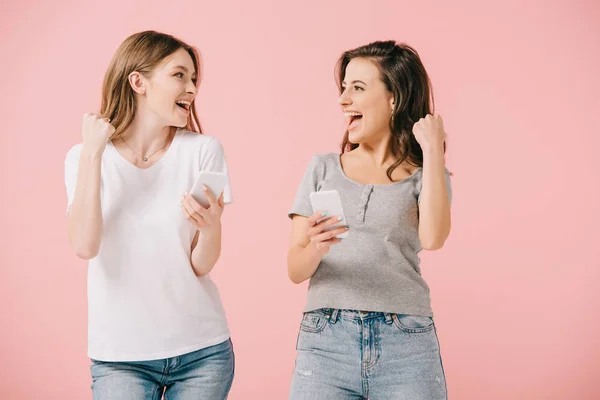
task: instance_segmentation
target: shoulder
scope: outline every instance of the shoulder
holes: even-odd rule
[[[411,178],[414,178],[414,181],[419,190],[421,190],[423,181],[423,168],[419,166],[412,176],[411,174]],[[451,179],[452,173],[446,168],[444,169],[446,182],[449,187],[451,186]]]
[[[80,157],[83,145],[82,142],[71,147],[67,153],[65,159],[65,163],[67,163],[78,162],[78,161]]]
[[[181,149],[190,151],[195,153],[200,152],[204,154],[212,152],[221,153],[223,152],[223,147],[219,140],[212,136],[210,136],[191,131],[183,130],[178,130],[178,134],[180,138]]]
[[[191,131],[181,129],[176,132],[179,137],[179,141],[187,147],[191,147],[200,148],[210,143],[216,139],[210,136]]]
[[[83,146],[83,143],[79,143],[71,147],[67,153],[67,157],[71,157],[75,156],[79,157],[80,154]]]
[[[305,181],[318,182],[323,180],[329,175],[337,168],[336,165],[339,154],[333,153],[325,153],[313,155],[305,171],[304,179]]]
[[[309,165],[314,169],[315,168],[322,170],[326,170],[336,167],[339,161],[340,154],[330,152],[332,153],[323,153],[314,155],[311,160]]]

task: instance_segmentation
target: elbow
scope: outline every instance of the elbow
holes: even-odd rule
[[[444,245],[446,240],[446,236],[439,236],[441,237],[421,238],[420,237],[421,247],[422,249],[430,251],[433,251],[441,249]]]
[[[442,248],[444,244],[444,242],[429,242],[431,243],[426,242],[422,242],[422,246],[421,244],[422,249],[430,251],[433,251],[438,250]]]
[[[216,260],[214,263],[206,263],[199,265],[195,265],[193,262],[191,263],[193,271],[196,277],[200,278],[210,274],[210,273],[216,264]]]
[[[87,243],[83,240],[71,239],[71,244],[78,258],[85,260],[89,260],[94,258],[98,255],[100,247],[100,243]]]
[[[294,284],[298,284],[302,282],[303,280],[299,278],[291,262],[290,261],[289,256],[288,254],[287,267],[288,273],[288,277]]]
[[[200,278],[205,276],[208,275],[209,272],[207,271],[200,271],[195,268],[193,268],[194,273],[196,277]]]
[[[299,284],[305,281],[306,279],[307,278],[300,277],[292,271],[292,269],[288,267],[288,276],[291,281],[295,284]]]
[[[69,242],[76,255],[81,259],[85,260],[89,260],[95,258],[99,253],[100,248],[101,244],[101,232],[97,236],[92,234],[92,237],[85,237],[88,235],[82,235],[75,229],[70,224],[69,229]]]
[[[421,248],[425,250],[435,251],[440,249],[444,246],[445,242],[449,235],[450,231],[450,225],[448,222],[447,226],[439,229],[431,229],[427,230],[423,229],[419,231],[419,239],[421,244]]]
[[[210,274],[210,273],[217,264],[220,258],[221,254],[221,249],[220,244],[218,247],[211,249],[214,251],[202,251],[202,248],[195,246],[192,249],[190,260],[190,264],[194,273],[196,277],[200,278]]]
[[[98,255],[99,251],[100,250],[95,248],[89,247],[80,247],[82,248],[77,248],[75,251],[77,256],[82,259],[85,260],[89,260],[94,258]]]
[[[210,265],[194,265],[194,263],[191,263],[192,269],[196,277],[200,278],[205,276],[209,274],[214,266],[214,264]]]
[[[288,265],[288,278],[295,284],[299,284],[305,281],[307,278],[300,276],[299,276],[298,272],[295,267],[294,269],[294,264],[291,259],[291,251],[289,255],[288,253],[287,267]]]

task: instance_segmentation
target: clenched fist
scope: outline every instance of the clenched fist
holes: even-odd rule
[[[446,134],[444,129],[442,117],[437,114],[433,115],[429,114],[415,123],[413,127],[413,134],[423,150],[431,148],[441,148],[446,138]]]
[[[85,113],[83,117],[82,135],[83,139],[83,149],[91,154],[102,154],[104,151],[109,139],[114,132],[115,128],[108,119],[101,118],[99,115],[90,113]]]

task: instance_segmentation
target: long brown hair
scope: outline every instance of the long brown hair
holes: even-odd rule
[[[391,151],[398,158],[387,170],[387,176],[391,180],[392,171],[405,161],[414,166],[423,167],[423,151],[412,133],[413,126],[421,118],[433,113],[434,103],[430,80],[417,52],[413,48],[406,44],[393,41],[376,41],[343,53],[336,65],[336,76],[338,87],[341,94],[347,66],[351,60],[358,57],[368,59],[376,65],[380,73],[380,77],[386,88],[394,97],[394,108],[389,124],[392,135]],[[349,134],[346,130],[341,147],[342,153],[355,149],[359,145],[349,141]],[[444,142],[444,152],[447,147]]]
[[[137,107],[136,95],[128,81],[130,74],[135,71],[145,75],[150,74],[160,62],[181,48],[187,51],[192,59],[197,76],[196,87],[200,81],[200,56],[197,49],[170,35],[153,31],[145,31],[131,35],[120,45],[111,61],[104,78],[100,113],[102,118],[109,118],[115,129],[111,139],[119,137],[130,125],[134,119]],[[190,106],[191,112],[186,126],[187,130],[203,133],[195,108],[195,101]]]

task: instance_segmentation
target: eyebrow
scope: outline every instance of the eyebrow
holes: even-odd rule
[[[189,69],[187,67],[183,66],[176,66],[172,68],[176,69],[178,68],[183,70],[187,73],[189,73]],[[193,76],[196,76],[196,73],[194,73]]]
[[[350,83],[351,84],[360,83],[366,86],[367,84],[364,82],[359,80],[355,80]],[[342,85],[345,85],[346,83],[347,82],[342,82]]]

